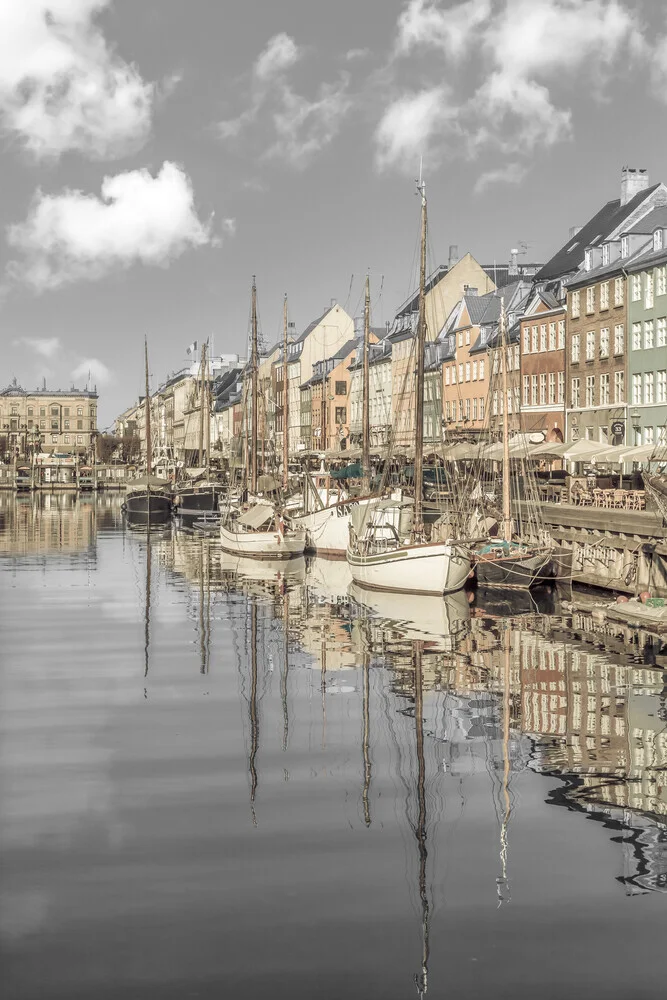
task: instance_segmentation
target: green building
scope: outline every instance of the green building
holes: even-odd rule
[[[631,443],[638,445],[667,442],[667,206],[655,210],[646,218],[651,224],[652,239],[645,251],[628,263],[628,398],[630,423],[632,430]]]

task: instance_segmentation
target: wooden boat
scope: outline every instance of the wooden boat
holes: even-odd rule
[[[207,343],[202,345],[199,380],[200,389],[199,410],[200,421],[199,430],[199,479],[183,482],[178,485],[175,499],[176,511],[181,518],[199,517],[204,512],[218,511],[223,490],[220,484],[211,481],[210,458],[210,384],[208,366]]]
[[[439,594],[455,592],[463,587],[471,572],[471,554],[468,546],[453,540],[430,542],[424,532],[423,505],[424,360],[426,337],[425,297],[427,217],[425,187],[421,179],[417,188],[421,198],[421,238],[418,333],[416,347],[414,502],[372,500],[362,508],[352,508],[350,533],[346,555],[355,582],[369,588],[423,594]]]
[[[172,510],[172,501],[169,483],[152,475],[152,445],[149,376],[147,341],[145,339],[145,418],[146,440],[146,475],[126,482],[126,495],[123,509],[128,518],[140,522],[164,521],[170,518]]]

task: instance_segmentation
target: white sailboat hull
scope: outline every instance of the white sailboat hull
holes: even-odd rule
[[[334,558],[345,559],[349,538],[350,512],[351,503],[343,502],[309,513],[292,517],[292,523],[297,527],[307,532],[306,550],[315,552],[319,555]],[[355,505],[362,505],[369,500],[355,502]]]
[[[225,552],[246,557],[284,560],[303,555],[306,543],[306,531],[301,529],[287,532],[283,534],[275,531],[233,531],[221,523],[220,530],[221,547]]]
[[[458,545],[443,543],[433,543],[420,545],[400,545],[385,551],[365,555],[347,548],[347,559],[354,582],[371,589],[420,594],[436,594],[453,593],[463,588],[471,572],[471,554]]]

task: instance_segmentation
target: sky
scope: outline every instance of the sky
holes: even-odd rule
[[[544,261],[605,202],[619,196],[621,166],[646,167],[653,181],[667,180],[667,2],[657,0],[281,0],[0,0],[0,386],[15,378],[28,390],[46,381],[53,388],[97,384],[102,428],[143,392],[143,337],[148,337],[153,387],[186,363],[186,346],[212,338],[215,352],[246,352],[252,275],[256,275],[262,338],[268,347],[281,335],[283,294],[288,294],[291,319],[300,331],[335,298],[353,315],[361,313],[364,275],[370,273],[374,325],[389,320],[414,286],[419,214],[414,182],[422,160],[429,207],[429,267],[446,261],[450,243],[484,263],[507,262],[511,248],[525,244],[530,261]]]

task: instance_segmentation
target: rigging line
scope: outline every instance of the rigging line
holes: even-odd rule
[[[346,312],[348,307],[352,291],[354,279],[354,273],[352,273],[350,279],[350,281],[347,298],[343,307]]]

